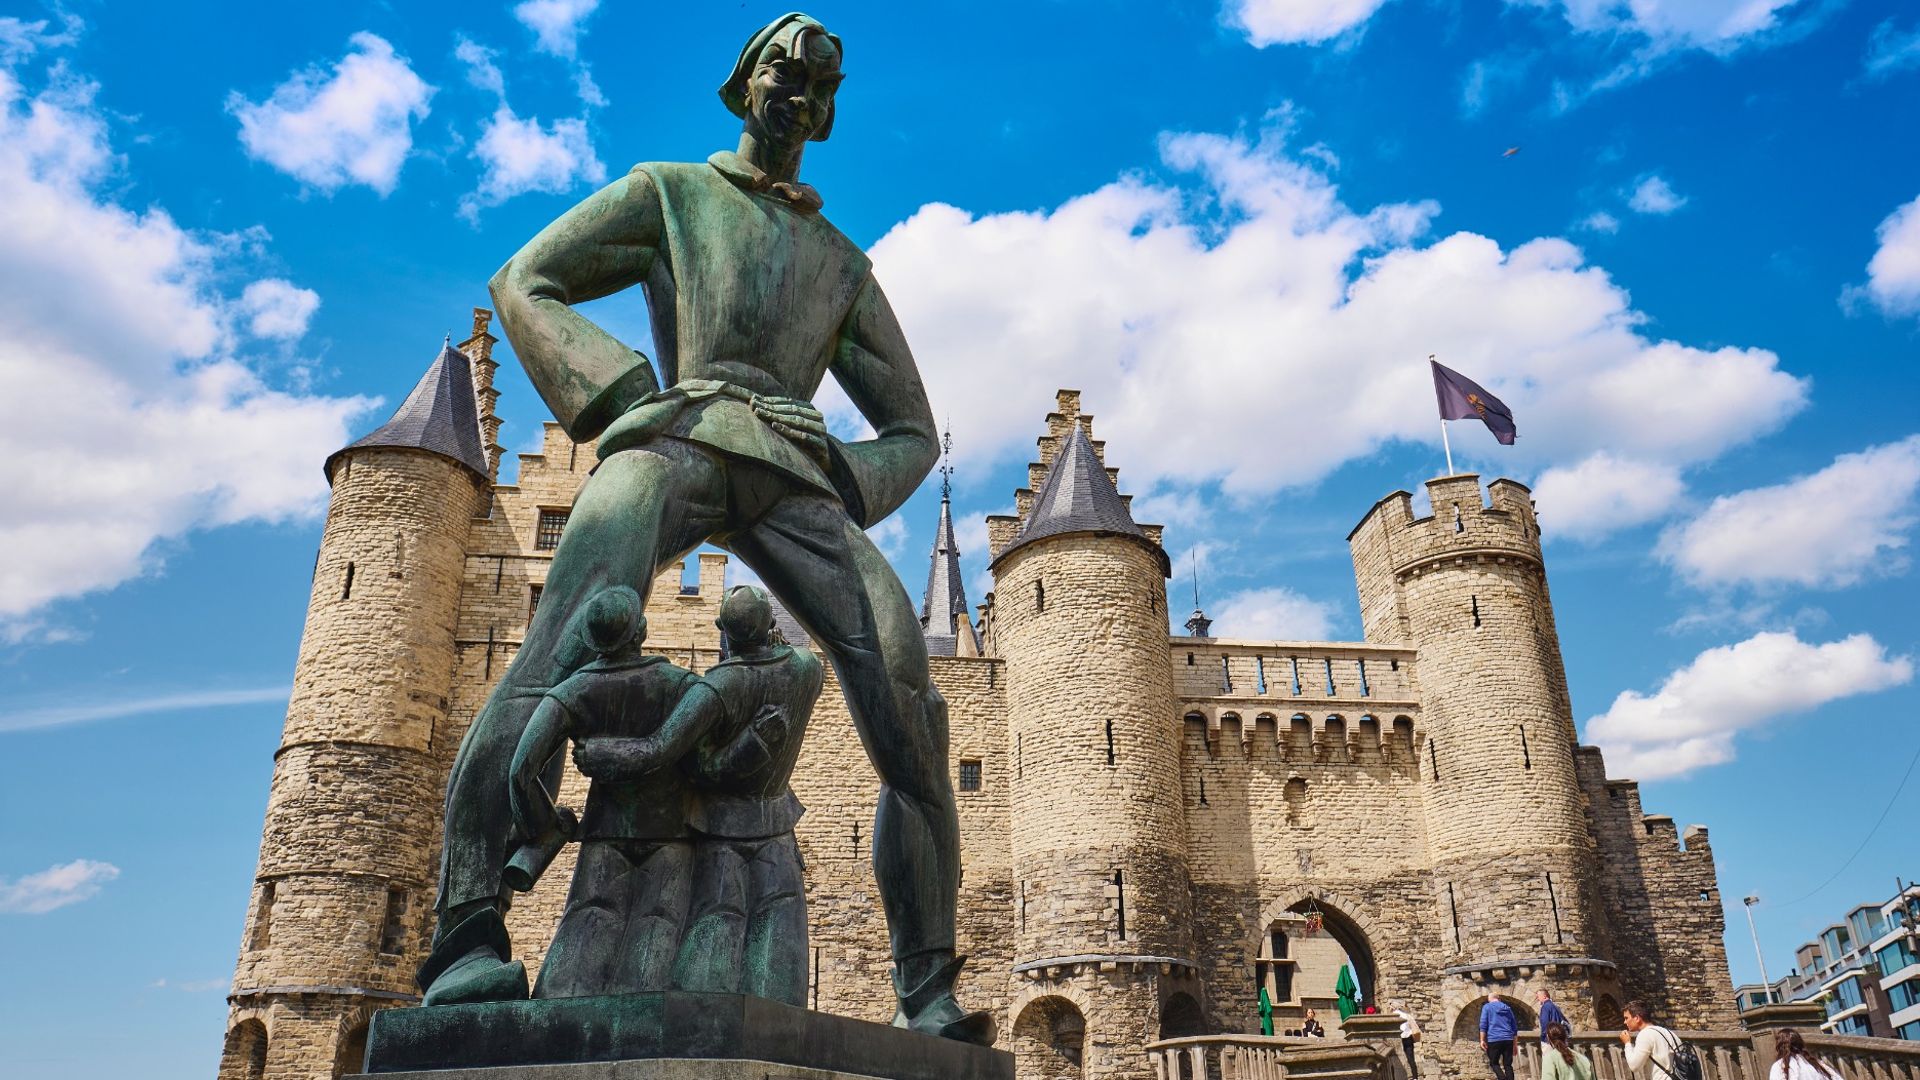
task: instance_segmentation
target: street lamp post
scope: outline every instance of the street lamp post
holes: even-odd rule
[[[1771,985],[1767,975],[1763,954],[1757,933],[1752,912],[1755,905],[1761,901],[1757,894],[1744,897],[1743,902],[1749,927],[1755,950],[1766,998],[1770,1000],[1772,996]]]

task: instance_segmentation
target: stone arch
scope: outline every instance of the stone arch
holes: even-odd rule
[[[1485,994],[1468,1002],[1456,1016],[1452,1028],[1452,1038],[1456,1041],[1477,1041],[1479,1036],[1479,1021],[1480,1011],[1490,998]],[[1492,996],[1506,1003],[1514,1011],[1517,1027],[1521,1033],[1538,1029],[1533,1008],[1515,997],[1497,994]]]
[[[1011,1048],[1015,1056],[1019,1075],[1034,1080],[1078,1080],[1083,1076],[1086,1041],[1085,1012],[1065,996],[1046,994],[1033,998],[1015,1013]]]
[[[1209,1033],[1201,1005],[1192,995],[1183,991],[1176,991],[1167,998],[1161,1007],[1160,1026],[1160,1038],[1164,1040],[1201,1036]]]
[[[336,1029],[334,1045],[335,1053],[332,1076],[337,1080],[342,1076],[364,1072],[368,1033],[372,1015],[379,1009],[368,1005],[363,1005],[350,1011],[341,1017]]]
[[[227,1030],[217,1080],[265,1080],[269,1035],[267,1025],[260,1018],[250,1017],[234,1024]]]
[[[1617,999],[1610,994],[1601,994],[1595,1001],[1595,1023],[1598,1030],[1609,1031],[1621,1030],[1624,1026],[1624,1018],[1621,1005]]]
[[[1392,745],[1400,760],[1411,761],[1414,757],[1414,722],[1409,716],[1399,715],[1394,717],[1391,723]]]
[[[1256,923],[1254,940],[1249,941],[1246,956],[1258,956],[1268,928],[1288,915],[1300,915],[1313,908],[1322,913],[1325,930],[1346,952],[1354,968],[1354,977],[1359,984],[1363,1002],[1379,1001],[1378,966],[1374,957],[1372,941],[1393,940],[1381,932],[1377,923],[1368,913],[1365,905],[1336,891],[1317,886],[1291,889],[1264,906]]]

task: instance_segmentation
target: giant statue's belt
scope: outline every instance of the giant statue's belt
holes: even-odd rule
[[[774,431],[754,410],[755,391],[721,380],[686,379],[672,387],[648,393],[606,428],[597,445],[597,455],[602,461],[622,451],[640,447],[660,438],[675,438],[697,443],[730,455],[763,464],[836,498],[840,497],[821,465],[796,443]]]

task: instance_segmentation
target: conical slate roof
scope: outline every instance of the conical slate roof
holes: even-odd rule
[[[385,425],[330,456],[323,467],[330,483],[337,460],[348,451],[365,447],[408,447],[438,454],[468,467],[483,481],[488,477],[487,457],[483,449],[470,361],[465,354],[447,344]]]
[[[1163,574],[1171,573],[1169,561],[1163,550],[1146,537],[1129,512],[1083,429],[1076,424],[1066,437],[1049,470],[1020,534],[997,558],[1002,558],[1024,545],[1047,537],[1080,533],[1126,536],[1152,547],[1162,565]]]
[[[974,655],[978,654],[979,639],[966,617],[968,609],[952,521],[950,498],[943,495],[940,518],[933,547],[929,578],[921,613],[921,622],[930,656],[953,656],[957,654],[959,633],[974,634]]]

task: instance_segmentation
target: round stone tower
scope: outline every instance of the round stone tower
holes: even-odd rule
[[[429,931],[444,777],[447,708],[455,655],[454,628],[470,520],[485,507],[488,476],[469,357],[447,346],[387,425],[331,456],[324,465],[332,488],[285,725],[272,780],[256,879],[235,976],[221,1080],[327,1080],[361,1070],[367,1020],[379,1008],[418,1001],[413,975]]]
[[[1166,554],[1133,520],[1077,414],[1077,397],[1061,432],[1042,442],[1051,463],[1019,531],[994,557],[996,642],[1006,666],[1011,778],[1010,812],[1015,914],[1014,970],[1022,1000],[1072,1010],[1070,987],[1084,982],[1092,1013],[1083,1018],[1086,1077],[1146,1075],[1147,1060],[1136,1051],[1108,1050],[1158,1039],[1160,1012],[1174,993],[1193,993],[1191,906],[1180,776],[1181,730],[1174,703],[1164,582],[1169,570]],[[1028,1023],[1024,1014],[1012,1017],[1016,1045]]]
[[[1595,992],[1615,993],[1591,835],[1575,765],[1576,736],[1530,492],[1514,480],[1495,480],[1484,504],[1477,475],[1457,475],[1427,482],[1433,514],[1415,519],[1408,493],[1398,492],[1377,504],[1349,537],[1368,641],[1415,646],[1424,740],[1420,763],[1442,938],[1455,985],[1448,995],[1466,1001],[1485,993],[1505,994],[1532,1008],[1532,989],[1550,988],[1575,1023],[1592,1023]]]

